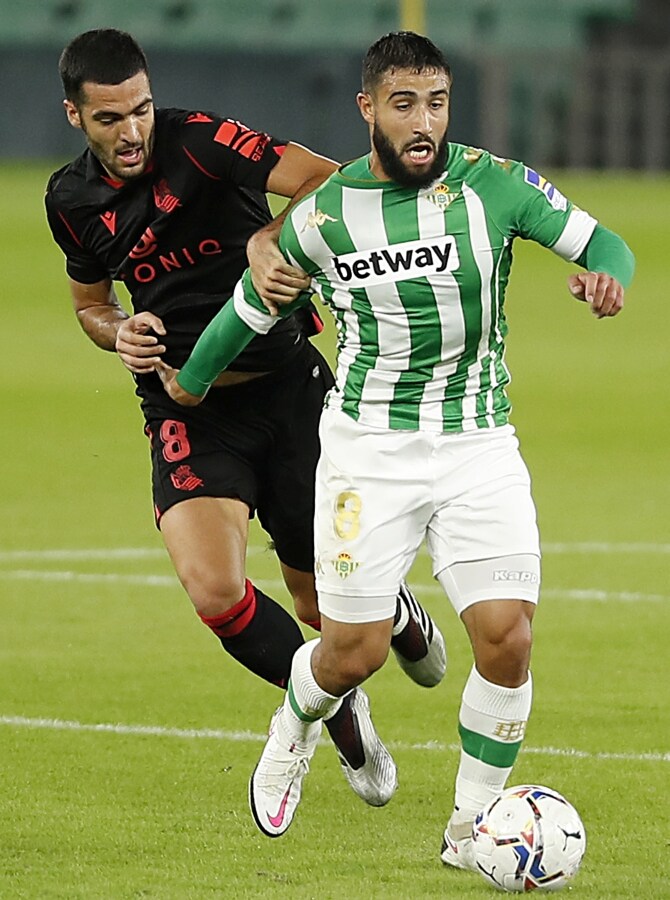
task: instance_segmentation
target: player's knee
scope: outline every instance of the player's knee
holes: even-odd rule
[[[375,641],[358,643],[347,648],[328,648],[327,641],[318,659],[318,667],[325,682],[333,693],[340,694],[363,683],[383,665],[388,654],[388,646]]]
[[[525,616],[519,615],[513,621],[503,623],[497,628],[492,628],[489,637],[489,643],[503,654],[509,654],[515,657],[522,657],[530,653],[532,638],[531,624]]]
[[[292,598],[296,615],[301,622],[313,626],[318,623],[320,618],[313,572],[304,572],[282,565],[284,579]]]
[[[495,683],[513,687],[518,686],[526,681],[529,666],[532,643],[532,633],[530,621],[524,616],[519,616],[515,620],[503,623],[489,629],[484,633],[479,635],[475,649],[475,655],[478,669],[484,678]]]
[[[315,592],[306,592],[293,595],[294,608],[297,618],[304,623],[312,626],[319,621],[320,616]]]
[[[237,575],[216,570],[211,570],[193,565],[178,573],[181,581],[198,615],[205,617],[213,617],[223,614],[241,600],[245,592],[245,579],[243,574]]]
[[[340,663],[340,671],[343,678],[350,687],[358,686],[364,682],[372,675],[382,667],[386,659],[387,653],[376,652],[372,651],[365,655],[359,654],[350,656],[344,659]]]

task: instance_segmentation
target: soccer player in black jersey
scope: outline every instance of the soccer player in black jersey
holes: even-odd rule
[[[100,348],[116,352],[135,380],[151,448],[153,493],[156,519],[174,567],[200,618],[216,634],[226,651],[258,676],[285,688],[294,652],[304,641],[295,619],[245,577],[249,517],[255,513],[272,538],[299,618],[318,628],[318,611],[313,574],[314,471],[319,452],[317,427],[324,394],[332,383],[332,374],[295,317],[283,321],[268,336],[255,339],[200,406],[188,411],[168,398],[156,370],[164,363],[179,369],[202,331],[229,298],[249,259],[259,293],[270,301],[295,295],[306,286],[304,274],[287,265],[275,246],[280,222],[272,223],[265,191],[291,198],[329,176],[336,164],[296,144],[283,142],[212,112],[154,108],[146,58],[132,36],[111,28],[79,34],[64,50],[59,66],[69,124],[83,131],[88,147],[82,155],[52,175],[46,193],[47,218],[54,238],[63,251],[76,315],[87,336]],[[369,804],[383,805],[395,789],[395,767],[373,728],[365,694],[359,689],[347,696],[328,724],[350,784]],[[401,665],[415,681],[430,687],[442,678],[446,664],[442,635],[404,587],[399,599],[393,648]],[[127,315],[114,293],[114,280],[124,282],[132,298],[133,315]]]

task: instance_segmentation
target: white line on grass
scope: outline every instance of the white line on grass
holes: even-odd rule
[[[0,552],[0,563],[25,560],[66,561],[154,559],[167,558],[166,551],[160,547],[155,548],[70,548],[35,550],[17,550]],[[545,554],[640,554],[663,555],[670,554],[670,543],[620,542],[548,542],[542,544],[542,549]],[[266,543],[249,545],[248,554],[254,555],[269,551]]]
[[[17,569],[0,573],[0,578],[7,580],[70,582],[97,584],[118,584],[135,585],[151,587],[176,587],[179,583],[175,575],[135,575],[116,573],[82,573],[74,571],[65,571],[31,570]]]
[[[184,729],[153,726],[104,723],[89,724],[76,721],[45,718],[30,718],[19,716],[0,716],[0,726],[69,731],[107,733],[127,735],[154,736],[187,739],[211,739],[230,742],[242,742],[261,743],[267,741],[267,735],[246,731],[230,731],[214,729]],[[521,752],[530,754],[565,757],[588,760],[607,760],[653,762],[670,762],[670,753],[617,753],[601,752],[593,753],[572,748],[540,747],[523,747]],[[392,749],[400,751],[416,751],[443,752],[460,750],[460,744],[446,744],[435,741],[420,743],[396,742],[388,742]]]
[[[177,587],[179,583],[175,575],[138,575],[118,573],[82,573],[74,571],[65,571],[16,569],[0,572],[0,579],[9,580],[61,582],[72,582],[86,584],[107,584],[134,585],[150,587]],[[658,602],[670,602],[670,596],[637,592],[608,591],[597,589],[577,589],[547,588],[542,591],[543,597],[583,601]],[[419,590],[422,595],[444,597],[444,591],[436,584],[422,584]],[[284,589],[284,583],[278,580],[260,579],[262,586],[274,591]]]
[[[590,601],[653,602],[670,602],[670,596],[637,592],[608,591],[597,589],[572,589],[552,588],[550,589],[541,589],[541,596],[564,599]]]
[[[0,562],[11,562],[25,560],[70,561],[143,559],[166,558],[166,550],[160,548],[123,548],[28,550],[0,551]]]
[[[80,561],[101,560],[168,559],[166,550],[160,546],[156,548],[107,548],[69,549],[23,550],[4,551],[0,552],[0,562],[32,561]],[[248,547],[248,554],[253,555],[266,551],[267,547],[258,545]]]
[[[548,542],[542,544],[542,553],[558,554],[670,554],[670,543],[645,543],[625,542],[619,543],[597,542]]]

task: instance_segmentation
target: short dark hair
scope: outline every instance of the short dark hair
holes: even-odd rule
[[[82,33],[75,37],[62,52],[59,62],[59,72],[66,98],[77,105],[84,101],[82,86],[84,82],[92,82],[96,84],[119,84],[140,72],[148,72],[147,60],[141,47],[130,34],[116,29],[97,29]]]
[[[426,37],[410,31],[400,31],[386,34],[371,45],[364,59],[362,69],[362,89],[366,92],[372,91],[387,71],[398,69],[409,69],[416,73],[429,69],[444,71],[451,83],[452,78],[451,69],[445,57],[435,44]]]

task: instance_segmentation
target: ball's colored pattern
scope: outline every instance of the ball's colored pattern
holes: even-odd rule
[[[535,890],[555,891],[565,887],[579,869],[586,847],[586,838],[584,826],[577,811],[563,796],[553,789],[536,785],[522,785],[509,788],[479,813],[473,827],[473,845],[475,861],[484,878],[501,890],[520,893]]]

